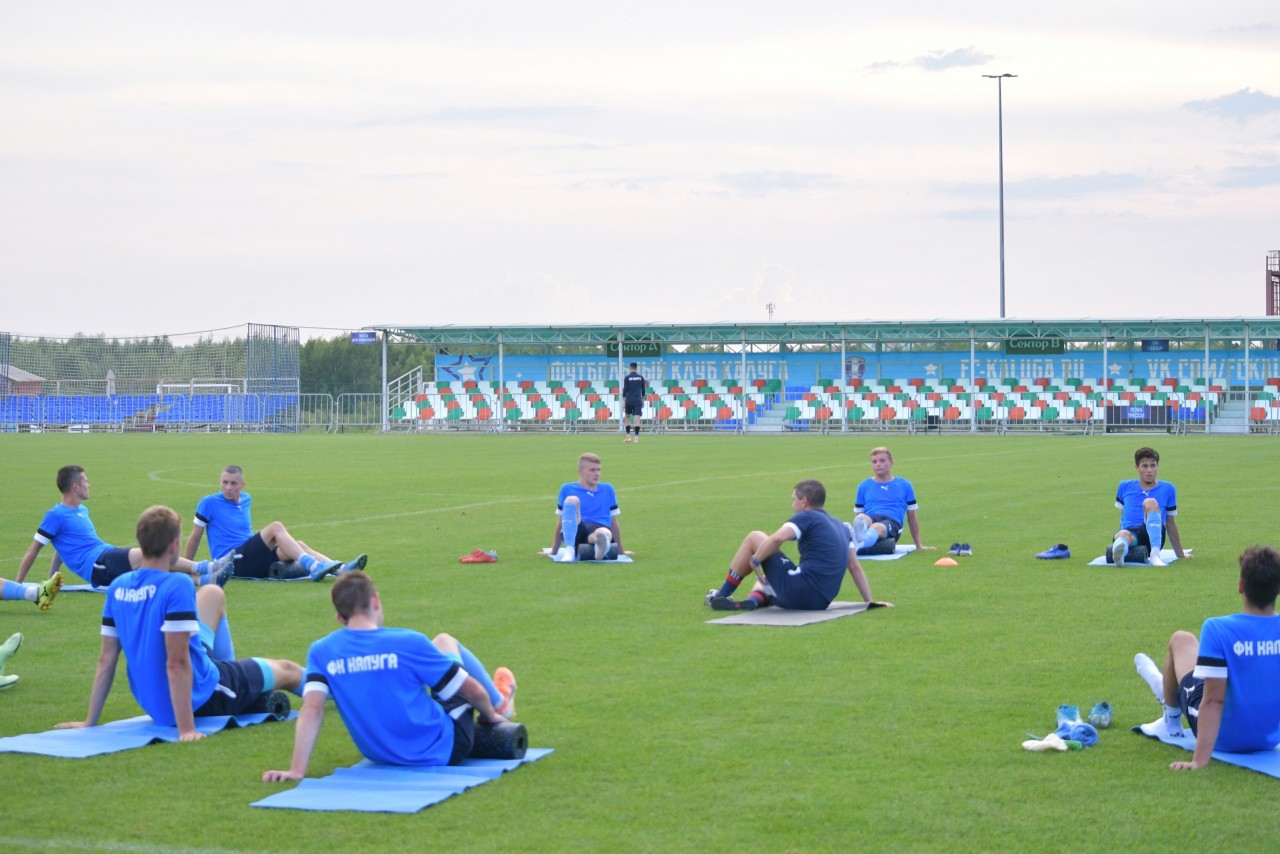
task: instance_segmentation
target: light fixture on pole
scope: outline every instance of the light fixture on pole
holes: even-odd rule
[[[999,168],[999,254],[1000,274],[999,315],[1001,319],[1005,319],[1005,248],[1004,225],[1004,189],[1003,166],[1002,99],[1002,79],[1007,78],[1013,78],[1018,75],[1003,73],[997,75],[987,74],[981,75],[985,78],[997,80],[998,100],[998,146]]]

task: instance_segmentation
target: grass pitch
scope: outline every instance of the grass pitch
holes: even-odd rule
[[[534,745],[555,747],[552,757],[413,816],[253,810],[247,804],[285,785],[260,783],[261,771],[289,763],[292,725],[270,725],[80,761],[0,753],[6,814],[0,850],[400,851],[430,843],[470,850],[1153,850],[1211,845],[1223,851],[1264,849],[1277,837],[1276,780],[1222,764],[1180,775],[1165,768],[1183,753],[1125,731],[1159,714],[1130,660],[1141,649],[1160,661],[1169,632],[1238,608],[1236,554],[1254,541],[1280,544],[1272,474],[1280,464],[1280,443],[1265,437],[1057,436],[651,436],[628,446],[617,435],[478,436],[0,436],[7,494],[0,511],[0,576],[11,577],[44,511],[57,500],[53,473],[72,461],[89,469],[94,523],[108,541],[127,546],[137,514],[150,503],[169,503],[188,520],[227,462],[244,466],[259,528],[277,518],[318,549],[344,559],[366,551],[390,624],[459,635],[492,668],[506,663],[520,678],[519,708]],[[919,495],[923,538],[940,552],[865,564],[875,596],[898,606],[804,628],[710,627],[703,599],[747,529],[775,530],[789,514],[789,489],[806,476],[826,482],[829,510],[847,520],[871,448],[885,439]],[[28,640],[9,667],[23,680],[0,696],[0,735],[39,731],[83,715],[99,646],[100,596],[64,593],[46,615],[23,603],[0,603],[0,637],[21,630]],[[1113,491],[1142,443],[1162,452],[1161,476],[1178,484],[1182,540],[1197,556],[1167,569],[1090,568],[1118,524]],[[605,477],[618,487],[624,545],[637,553],[634,565],[557,565],[536,554],[551,543],[555,494],[586,449],[602,453]],[[335,627],[326,584],[232,582],[228,588],[237,653],[304,659],[310,641]],[[1026,732],[1049,732],[1060,702],[1087,707],[1101,698],[1115,706],[1116,722],[1093,750],[1049,755],[1021,751]],[[313,777],[360,759],[335,713],[330,713],[310,768]],[[121,672],[103,720],[138,714]],[[957,540],[975,548],[956,568],[934,567],[932,561]],[[499,550],[497,565],[460,565],[456,559],[478,547]],[[1071,545],[1073,559],[1043,563],[1032,556],[1059,541]],[[31,577],[43,578],[51,553],[45,549]]]

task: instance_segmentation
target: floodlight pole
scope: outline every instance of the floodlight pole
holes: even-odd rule
[[[999,170],[999,255],[1000,277],[999,304],[999,318],[1004,319],[1006,315],[1005,306],[1005,245],[1004,222],[1004,198],[1002,124],[1002,79],[1007,78],[1013,78],[1018,75],[1004,73],[999,75],[983,74],[984,78],[997,79],[998,101],[998,148]]]

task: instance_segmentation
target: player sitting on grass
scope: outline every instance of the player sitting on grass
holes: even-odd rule
[[[363,569],[368,561],[364,553],[348,563],[332,560],[291,536],[282,522],[274,521],[259,532],[254,532],[251,515],[252,496],[244,490],[243,470],[239,466],[229,465],[220,474],[220,492],[206,496],[198,503],[192,531],[185,546],[184,555],[187,560],[194,558],[202,537],[207,528],[211,554],[223,554],[233,550],[241,556],[235,560],[234,573],[237,577],[264,578],[270,576],[288,580],[309,575],[315,582],[331,574]],[[272,576],[272,566],[278,563],[282,564]]]
[[[1176,520],[1177,511],[1176,488],[1172,483],[1157,480],[1160,456],[1153,448],[1141,447],[1134,454],[1137,478],[1121,481],[1117,488],[1115,506],[1121,510],[1121,528],[1114,536],[1108,551],[1112,563],[1118,566],[1123,565],[1131,546],[1142,546],[1148,550],[1147,562],[1156,565],[1165,564],[1159,554],[1164,542],[1166,531],[1178,558],[1191,557],[1183,549]]]
[[[51,577],[40,583],[22,583],[0,578],[0,599],[18,601],[24,600],[35,603],[40,610],[45,611],[49,610],[55,597],[62,586],[62,576],[60,572],[55,572]]]
[[[708,591],[703,601],[716,610],[752,610],[770,604],[793,610],[825,610],[839,593],[846,568],[865,602],[873,603],[868,582],[859,562],[846,524],[832,517],[824,510],[826,489],[818,480],[805,480],[795,485],[791,499],[794,515],[771,536],[760,530],[750,532],[737,550],[721,588]],[[754,571],[763,575],[746,599],[737,602],[732,597],[739,584]],[[779,548],[788,540],[797,540],[801,561],[795,565]]]
[[[561,549],[568,550],[567,554],[576,555],[578,546],[584,544],[593,545],[595,560],[601,560],[609,556],[611,544],[621,551],[620,529],[617,518],[620,512],[614,488],[610,483],[600,481],[601,459],[593,453],[583,453],[578,462],[579,481],[562,484],[557,501],[557,518],[551,551],[554,556]]]
[[[371,579],[360,572],[341,576],[330,591],[340,628],[310,645],[307,662],[303,705],[297,722],[291,766],[288,770],[268,770],[262,775],[265,782],[303,779],[323,722],[326,700],[332,698],[359,752],[377,763],[413,766],[452,766],[471,755],[476,712],[484,723],[499,724],[514,714],[515,679],[510,670],[499,667],[491,681],[482,664],[452,636],[441,633],[431,640],[418,631],[385,627],[380,598]]]
[[[181,523],[177,513],[168,507],[152,506],[141,515],[135,532],[143,554],[143,568],[116,578],[107,589],[102,621],[102,644],[85,720],[60,724],[57,728],[79,728],[97,725],[112,684],[121,651],[126,656],[129,687],[140,706],[158,725],[178,727],[181,741],[192,741],[204,737],[195,727],[195,717],[231,715],[265,710],[267,701],[287,704],[287,698],[276,694],[275,688],[296,692],[301,682],[302,668],[292,661],[258,658],[235,660],[227,619],[225,591],[215,585],[196,589],[188,576],[172,571],[179,561]]]
[[[1184,714],[1197,741],[1192,760],[1171,763],[1172,770],[1198,769],[1208,764],[1214,750],[1234,753],[1270,751],[1280,745],[1280,622],[1274,605],[1280,589],[1280,553],[1271,547],[1253,546],[1240,554],[1238,588],[1243,604],[1241,613],[1206,619],[1199,638],[1188,632],[1176,631],[1169,640],[1163,672],[1143,652],[1135,656],[1135,666],[1165,708],[1164,729],[1172,736],[1181,735]]]
[[[69,464],[57,472],[56,484],[62,495],[62,500],[47,512],[21,562],[16,578],[21,584],[44,545],[53,545],[56,552],[50,571],[51,578],[63,563],[74,573],[96,587],[106,587],[117,577],[141,566],[144,558],[139,548],[117,548],[103,541],[97,534],[84,503],[90,496],[90,485],[84,468]],[[179,559],[175,569],[189,574],[201,584],[216,583],[221,586],[231,577],[234,554],[227,553],[217,560],[195,562]]]
[[[892,475],[893,457],[888,447],[876,447],[869,453],[873,474],[857,487],[855,502],[855,517],[852,525],[855,548],[861,551],[873,548],[880,539],[898,541],[905,522],[908,526],[917,550],[932,550],[921,542],[915,493],[911,481]]]

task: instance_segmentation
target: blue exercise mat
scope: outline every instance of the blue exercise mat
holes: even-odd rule
[[[255,807],[320,811],[345,811],[414,813],[496,778],[524,764],[536,761],[553,752],[550,748],[529,748],[522,760],[468,759],[456,766],[414,767],[381,765],[364,760],[349,768],[337,768],[329,777],[304,779],[294,788],[271,795],[251,804]]]
[[[142,715],[137,717],[80,729],[56,729],[45,732],[0,738],[0,752],[27,753],[66,758],[84,758],[132,749],[156,743],[180,741],[177,726],[163,726],[155,724],[149,716]],[[265,713],[250,713],[233,716],[219,716],[199,717],[195,719],[196,729],[207,736],[228,729],[245,727],[276,720],[275,716]],[[291,712],[289,719],[296,718],[296,712]]]
[[[1167,566],[1178,560],[1177,556],[1173,549],[1169,548],[1165,548],[1160,551],[1160,557]],[[1089,562],[1088,566],[1109,566],[1114,567],[1115,565],[1107,562],[1105,554],[1096,558]],[[1133,562],[1126,560],[1123,566],[1130,567],[1134,567],[1153,566],[1144,562]],[[1187,549],[1187,554],[1191,553],[1191,549]]]
[[[96,587],[90,584],[63,584],[59,591],[60,593],[77,592],[89,592],[105,594],[107,587]]]
[[[549,558],[555,562],[568,563],[597,563],[601,564],[632,563],[633,561],[632,557],[624,553],[620,553],[616,558],[603,560],[579,560],[575,557],[562,558],[558,553],[553,554],[549,548],[544,548],[540,551],[542,555]]]
[[[900,544],[895,546],[895,551],[891,554],[864,554],[859,552],[857,556],[860,561],[888,561],[900,559],[917,550],[914,544],[908,545]]]
[[[1280,778],[1280,749],[1250,753],[1229,753],[1215,750],[1211,755],[1214,760],[1246,768],[1265,775]],[[1132,731],[1174,746],[1193,752],[1196,745],[1196,739],[1191,733],[1189,729],[1185,729],[1182,736],[1172,737],[1166,732],[1163,718],[1148,724],[1133,727]]]

